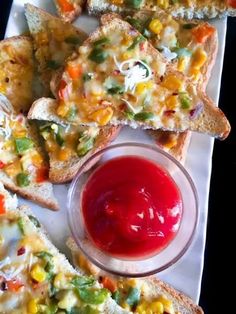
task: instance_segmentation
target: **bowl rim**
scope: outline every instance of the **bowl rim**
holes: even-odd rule
[[[69,224],[69,227],[73,237],[76,244],[85,256],[91,262],[96,266],[105,271],[114,275],[119,276],[132,278],[136,278],[150,276],[163,271],[173,265],[182,258],[191,245],[195,236],[197,228],[199,221],[199,198],[197,190],[194,182],[192,178],[188,172],[182,164],[178,160],[168,153],[159,147],[151,144],[132,142],[121,142],[123,143],[113,144],[99,150],[93,154],[87,159],[83,163],[71,182],[68,190],[66,206],[67,210],[67,220]],[[105,266],[94,258],[84,250],[74,230],[72,219],[71,210],[72,195],[81,174],[83,174],[84,170],[87,164],[97,157],[101,156],[108,151],[118,148],[122,148],[123,147],[135,147],[148,149],[163,155],[172,162],[179,168],[186,178],[190,186],[193,193],[195,205],[195,218],[194,225],[188,240],[184,246],[177,255],[168,262],[161,266],[152,270],[137,273],[118,271]],[[120,260],[115,257],[111,257],[117,260]],[[133,260],[134,262],[138,262],[138,260]]]

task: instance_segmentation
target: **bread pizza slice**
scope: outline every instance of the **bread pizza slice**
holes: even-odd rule
[[[40,90],[40,85],[38,87],[35,72],[35,68],[33,58],[33,47],[32,38],[25,36],[16,36],[0,41],[0,93],[5,95],[9,99],[13,106],[15,111],[20,112],[27,112],[32,103],[39,94],[35,91]]]
[[[83,7],[85,3],[85,0],[54,0],[55,5],[57,10],[58,15],[66,22],[72,22],[81,14]]]
[[[0,94],[0,180],[4,185],[6,187],[22,196],[31,200],[41,205],[55,210],[58,209],[58,203],[54,196],[52,184],[48,180],[48,164],[40,145],[36,130],[35,130],[34,126],[30,125],[24,115],[15,113],[8,99],[2,94]]]
[[[79,47],[87,36],[84,32],[70,24],[65,22],[43,10],[30,4],[25,4],[25,13],[30,32],[33,38],[35,52],[35,56],[39,64],[38,69],[45,88],[44,95],[50,95],[50,81],[54,73],[62,67],[65,61],[72,53],[75,50]]]
[[[94,274],[92,275],[99,280],[104,287],[111,291],[113,299],[122,307],[136,314],[152,313],[163,314],[201,314],[203,313],[202,309],[198,306],[189,298],[182,293],[179,292],[167,284],[155,277],[137,278],[136,279],[119,277],[106,273],[91,263],[83,254],[77,246],[73,239],[69,237],[67,244],[71,251],[74,265],[85,272],[88,275]]]
[[[205,89],[211,73],[212,68],[215,62],[217,52],[218,44],[217,32],[215,28],[207,22],[196,20],[189,22],[175,18],[161,10],[157,12],[145,11],[140,11],[131,16],[127,16],[126,19],[132,26],[139,30],[142,35],[147,38],[154,47],[162,53],[163,57],[179,71],[188,76],[190,80],[197,84],[200,88]],[[191,136],[189,131],[179,133],[171,131],[156,131],[148,130],[149,134],[153,137],[156,143],[176,158],[183,163],[185,159]],[[104,24],[109,23],[109,19],[110,15],[103,15],[100,20]]]
[[[139,127],[146,129],[160,129],[172,131],[180,131],[191,130],[209,134],[223,139],[228,135],[230,128],[228,121],[223,114],[196,84],[192,83],[185,75],[175,70],[151,44],[136,30],[129,24],[114,16],[110,16],[110,22],[96,29],[78,50],[78,54],[74,54],[67,62],[58,87],[57,97],[59,101],[57,112],[59,116],[68,121],[67,114],[75,106],[76,112],[73,124],[77,124],[94,126],[117,125],[129,125],[134,128]]]
[[[16,313],[25,314],[48,313],[54,314],[58,313],[86,313],[97,314],[101,313],[120,314],[129,312],[121,308],[117,304],[110,296],[111,294],[109,290],[104,288],[91,276],[84,276],[81,271],[77,271],[73,268],[65,257],[53,245],[46,236],[37,220],[29,211],[22,208],[16,209],[16,202],[0,184],[0,196],[1,204],[4,204],[4,209],[0,211],[0,234],[1,238],[0,247],[0,313],[5,314],[11,314]]]
[[[205,1],[191,0],[186,1],[184,0],[175,1],[165,0],[99,0],[88,0],[87,4],[89,13],[95,15],[107,12],[115,12],[127,14],[139,10],[143,10],[156,11],[160,9],[164,9],[173,16],[182,18],[191,19],[196,18],[201,19],[206,18],[214,18],[219,16],[221,17],[229,15],[234,17],[236,14],[236,0],[203,0]]]
[[[78,171],[83,163],[93,154],[99,150],[107,146],[117,135],[119,131],[119,127],[111,126],[101,128],[95,127],[87,127],[65,123],[56,113],[57,101],[53,99],[43,98],[34,102],[28,114],[28,118],[38,121],[38,125],[40,133],[44,140],[46,150],[49,156],[49,177],[51,182],[60,183],[72,180],[75,175]],[[70,111],[70,118],[73,122],[74,111]]]

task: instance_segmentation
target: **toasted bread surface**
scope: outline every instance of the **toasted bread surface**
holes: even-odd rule
[[[76,154],[71,155],[71,157],[63,161],[58,159],[58,157],[53,152],[49,153],[50,164],[49,177],[51,182],[57,183],[61,183],[66,182],[72,180],[75,175],[78,171],[83,163],[93,154],[99,150],[105,147],[118,135],[120,128],[115,126],[106,126],[108,127],[101,128],[94,142],[93,146],[85,155],[80,157]],[[34,102],[28,114],[28,118],[31,119],[43,121],[49,121],[53,122],[64,125],[65,121],[59,118],[56,112],[57,105],[57,101],[55,99],[43,98]],[[87,130],[87,127],[82,127],[81,132]]]
[[[50,81],[55,71],[63,66],[65,61],[72,53],[84,40],[87,36],[83,31],[66,22],[62,21],[61,19],[54,16],[45,11],[30,4],[25,4],[25,13],[29,28],[33,39],[35,52],[35,56],[39,64],[38,69],[45,88],[44,96],[50,95]]]
[[[190,20],[194,18],[201,19],[206,18],[224,17],[228,15],[231,16],[235,16],[236,12],[235,8],[229,6],[226,1],[215,0],[213,1],[208,0],[199,2],[199,1],[188,2],[188,5],[186,2],[180,1],[170,4],[164,5],[160,0],[160,5],[158,5],[159,2],[155,1],[145,0],[140,2],[140,5],[136,8],[129,6],[125,5],[123,2],[118,6],[115,1],[103,0],[88,0],[87,5],[89,13],[92,14],[97,15],[108,12],[116,12],[126,14],[128,14],[138,10],[139,9],[146,10],[155,11],[159,9],[165,9],[169,13],[176,17],[189,19]]]
[[[0,41],[0,93],[4,94],[11,102],[16,112],[27,112],[30,107],[32,103],[36,98],[36,90],[39,86],[37,84],[35,76],[35,64],[33,58],[33,49],[32,38],[25,36],[16,36]]]
[[[100,107],[98,104],[92,109],[91,104],[84,105],[75,98],[73,100],[79,107],[78,121],[74,122],[86,125],[99,125],[97,114],[101,114],[99,110],[111,106],[105,111],[111,113],[109,120],[104,124],[121,125],[129,125],[134,128],[138,127],[156,129],[160,128],[164,130],[175,131],[180,131],[191,130],[206,133],[224,139],[228,134],[230,130],[230,124],[222,113],[197,85],[191,83],[182,73],[175,71],[172,65],[167,64],[167,62],[158,51],[151,46],[144,38],[143,40],[142,51],[146,51],[142,55],[141,59],[147,56],[153,60],[149,63],[155,62],[155,69],[150,66],[154,73],[152,82],[159,88],[165,87],[165,79],[169,81],[170,76],[185,85],[180,94],[176,95],[174,90],[168,90],[173,92],[173,96],[182,95],[181,93],[188,93],[192,103],[188,111],[182,109],[178,106],[178,111],[180,115],[176,117],[176,110],[170,110],[162,111],[163,119],[151,106],[147,109],[150,114],[143,116],[141,111],[137,118],[133,119],[127,118],[125,112],[126,108],[120,109],[118,99],[112,98],[112,102],[107,101],[109,97],[102,99],[107,103],[102,102]],[[141,36],[139,32],[133,29],[128,23],[121,20],[115,16],[110,18],[111,22],[99,28],[93,33],[89,37],[79,49],[79,55],[74,55],[69,59],[67,64],[73,63],[73,65],[86,64],[88,72],[94,65],[89,56],[93,53],[93,43],[105,37],[123,36],[127,35],[132,38],[133,42]],[[123,66],[124,62],[118,66],[114,56],[115,50],[119,53],[120,49],[114,48],[110,57],[103,64],[110,67],[106,75],[117,75],[112,72]],[[62,74],[62,79],[66,85],[76,82],[82,78],[72,80],[66,71]],[[157,95],[153,99],[149,104],[158,102],[159,92],[152,90],[153,95]],[[124,103],[126,104],[130,93],[124,92],[122,99],[125,99]],[[64,101],[66,107],[70,101],[70,92]],[[131,56],[126,62],[132,62],[131,68],[136,66]],[[108,43],[106,49],[113,49],[114,45]],[[59,89],[59,94],[68,88],[63,87],[63,91]],[[101,71],[96,73],[96,75],[100,75]],[[148,119],[147,116],[153,118]],[[97,50],[94,48],[97,54]]]

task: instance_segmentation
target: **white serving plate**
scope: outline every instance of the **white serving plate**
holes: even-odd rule
[[[196,234],[193,242],[187,253],[172,267],[158,274],[159,277],[181,291],[188,295],[197,302],[199,300],[203,267],[207,221],[208,207],[208,200],[210,181],[212,162],[212,155],[214,140],[208,136],[195,133],[192,137],[190,146],[187,157],[185,166],[192,177],[197,189],[199,197],[200,210],[199,221]],[[55,185],[55,193],[59,201],[61,211],[55,212],[42,208],[30,202],[20,199],[20,204],[28,204],[47,230],[54,244],[63,252],[67,255],[69,254],[65,244],[67,238],[70,234],[67,222],[66,209],[67,185]],[[13,4],[11,9],[6,32],[5,37],[9,37],[23,33],[27,28],[23,7],[24,3],[28,2],[44,9],[55,15],[55,9],[52,0],[13,0]],[[208,93],[216,103],[218,103],[222,70],[227,22],[225,18],[221,20],[213,20],[212,22],[218,31],[219,43],[219,49],[214,69],[207,89]],[[135,130],[125,127],[117,138],[113,143],[130,142],[135,142],[152,143],[152,141],[144,131],[140,130]],[[84,15],[74,23],[88,33],[94,30],[98,24],[98,19]]]

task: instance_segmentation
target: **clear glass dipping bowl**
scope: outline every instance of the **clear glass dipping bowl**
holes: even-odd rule
[[[84,162],[71,184],[68,193],[68,202],[67,204],[69,225],[74,239],[81,250],[89,260],[97,266],[106,271],[114,274],[126,277],[139,277],[151,275],[164,270],[177,262],[184,254],[188,249],[193,239],[198,220],[198,195],[194,184],[190,176],[183,166],[174,158],[159,148],[151,145],[131,143],[121,143],[123,144],[112,145],[92,155],[88,160]],[[173,240],[162,251],[151,257],[140,259],[125,260],[114,257],[100,250],[89,238],[86,231],[82,212],[80,204],[82,191],[90,175],[101,165],[107,161],[114,158],[128,155],[145,158],[159,165],[169,173],[177,185],[182,195],[183,205],[183,210],[182,219],[179,230]]]

